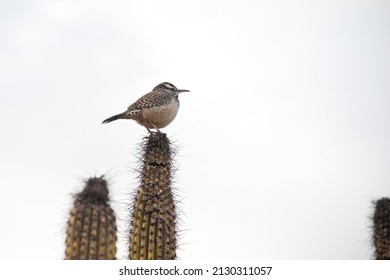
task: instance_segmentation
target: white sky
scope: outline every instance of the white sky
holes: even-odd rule
[[[125,258],[123,244],[127,215],[123,210],[128,206],[130,194],[137,185],[133,169],[136,165],[135,150],[147,130],[131,121],[120,121],[102,126],[101,121],[125,108],[160,82],[167,81],[192,92],[180,94],[181,108],[175,121],[163,131],[180,146],[176,188],[181,201],[182,235],[179,256],[182,260],[200,259],[372,259],[370,218],[373,209],[370,201],[390,195],[390,1],[384,1],[144,1],[26,1],[0,1],[0,117],[1,121],[0,154],[1,185],[0,190],[0,259],[62,259],[64,254],[65,223],[72,203],[71,194],[80,191],[83,177],[108,174],[113,207],[118,215],[120,233],[119,258]]]

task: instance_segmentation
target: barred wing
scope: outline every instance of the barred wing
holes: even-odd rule
[[[140,109],[144,108],[148,108],[161,106],[170,102],[172,98],[172,97],[169,93],[165,93],[154,91],[151,92],[146,94],[140,98],[135,102],[128,107],[128,110]]]

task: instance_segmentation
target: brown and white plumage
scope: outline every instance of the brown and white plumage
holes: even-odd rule
[[[150,92],[146,94],[129,106],[125,112],[118,114],[106,119],[101,123],[108,123],[120,119],[132,119],[149,130],[151,128],[159,129],[164,127],[171,123],[176,116],[180,105],[178,97],[179,93],[184,92],[188,92],[188,90],[180,90],[170,83],[165,82],[158,85]]]

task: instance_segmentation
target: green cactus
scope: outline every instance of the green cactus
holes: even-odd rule
[[[374,225],[374,232],[373,241],[375,249],[375,255],[377,260],[390,260],[390,198],[383,198],[378,200],[374,203],[375,205],[375,210],[373,219]]]
[[[70,213],[67,229],[65,256],[65,260],[111,260],[116,259],[116,221],[114,213],[109,204],[108,190],[106,180],[102,177],[98,178],[91,178],[87,180],[85,188],[79,193],[75,197],[74,205]]]
[[[170,142],[166,135],[162,133],[150,133],[146,138],[142,146],[142,163],[140,167],[140,184],[136,192],[133,203],[131,214],[131,223],[129,249],[129,258],[133,260],[149,260],[176,259],[176,253],[177,242],[176,233],[176,216],[175,203],[171,186],[172,180],[172,151]]]

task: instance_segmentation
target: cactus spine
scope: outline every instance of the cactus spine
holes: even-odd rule
[[[116,258],[116,221],[114,213],[109,204],[107,183],[103,176],[99,178],[91,178],[87,180],[85,188],[79,193],[75,195],[74,205],[70,213],[70,217],[68,221],[66,243],[65,260],[112,260]]]
[[[375,201],[375,210],[373,219],[374,225],[374,234],[373,238],[375,250],[376,260],[390,260],[390,198],[383,198]]]
[[[140,184],[136,192],[133,203],[131,214],[131,223],[129,249],[129,258],[135,260],[148,260],[175,259],[177,242],[176,237],[176,213],[174,199],[171,186],[172,180],[172,154],[170,142],[166,135],[162,133],[150,133],[145,139],[142,148],[142,162],[140,168]]]

